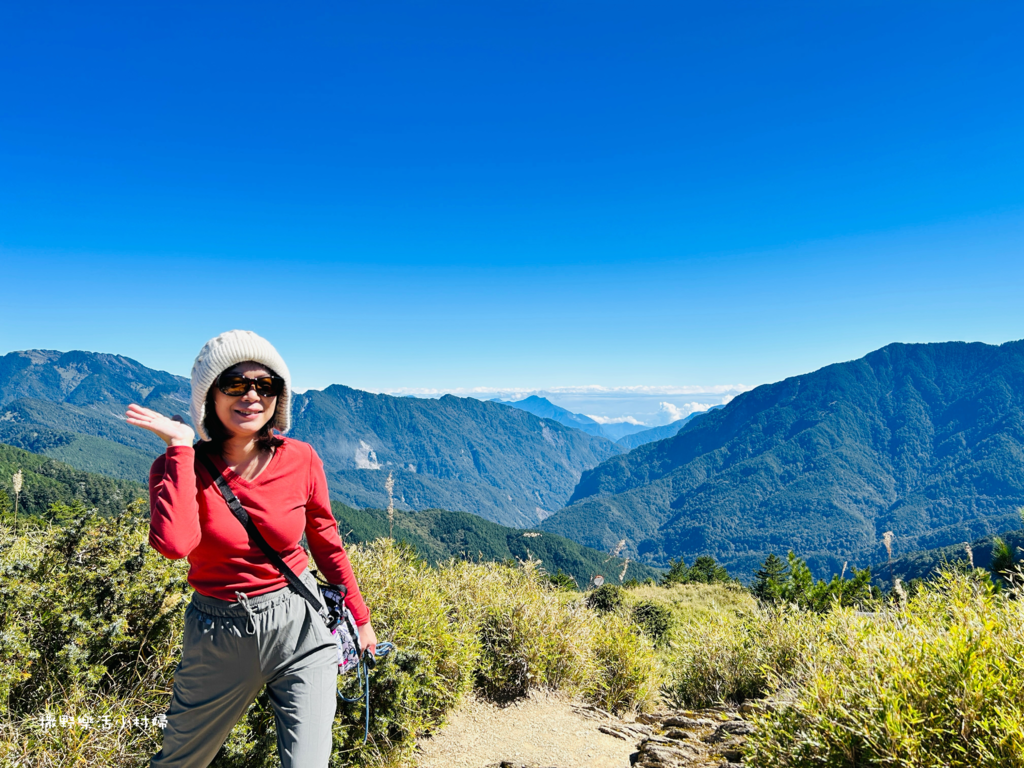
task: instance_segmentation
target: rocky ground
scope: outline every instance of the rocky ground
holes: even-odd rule
[[[438,768],[458,765],[465,768],[630,768],[704,768],[742,765],[743,744],[753,728],[746,718],[752,708],[715,707],[696,711],[664,710],[639,716],[635,721],[623,720],[597,708],[553,694],[535,694],[528,699],[503,708],[477,699],[461,707],[445,730],[420,742],[419,768]]]

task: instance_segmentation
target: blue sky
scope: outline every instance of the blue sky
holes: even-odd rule
[[[588,385],[677,389],[759,384],[862,355],[891,341],[977,340],[995,343],[1024,337],[1021,301],[1024,282],[1024,62],[1019,43],[1024,7],[1013,3],[816,3],[548,2],[541,3],[97,4],[6,3],[0,10],[0,254],[5,277],[0,352],[34,347],[116,352],[185,376],[205,339],[233,327],[254,329],[279,346],[300,389],[338,382],[379,391],[571,389]]]

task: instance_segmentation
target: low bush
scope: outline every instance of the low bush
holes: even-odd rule
[[[550,583],[561,589],[568,591],[578,591],[578,585],[571,575],[565,573],[559,568],[557,572],[549,577]]]
[[[624,591],[621,586],[610,584],[605,584],[591,591],[587,597],[587,605],[596,610],[603,612],[610,612],[615,611],[621,608],[625,602]]]
[[[634,625],[615,614],[607,614],[600,619],[601,630],[595,633],[594,650],[599,674],[587,685],[586,694],[592,701],[608,711],[619,713],[646,708],[656,700],[663,675],[659,662],[651,652],[649,641],[637,632]]]
[[[685,637],[674,643],[666,655],[666,662],[673,672],[663,691],[667,701],[680,708],[697,708],[723,703],[738,703],[762,696],[769,691],[772,675],[783,676],[789,671],[804,648],[806,632],[814,617],[788,609],[754,609],[749,616],[741,617],[725,612],[714,613],[686,626]]]
[[[138,765],[141,756],[158,750],[160,731],[152,721],[166,710],[173,670],[180,652],[183,600],[187,592],[187,563],[167,561],[149,548],[142,514],[144,502],[136,502],[119,518],[100,520],[79,504],[51,506],[52,517],[71,519],[70,525],[21,527],[19,537],[9,528],[0,526],[0,765]]]
[[[632,606],[630,615],[633,621],[647,636],[657,646],[661,645],[666,639],[667,634],[672,624],[672,611],[667,607],[654,601],[639,601]]]

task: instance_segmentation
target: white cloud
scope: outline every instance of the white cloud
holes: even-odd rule
[[[393,396],[404,396],[434,399],[446,394],[483,400],[498,399],[508,401],[521,400],[532,395],[547,398],[554,404],[575,413],[585,414],[601,425],[628,424],[643,426],[661,426],[683,418],[693,413],[707,410],[716,405],[724,405],[753,387],[742,384],[704,385],[656,385],[610,386],[596,385],[558,386],[547,389],[529,389],[522,387],[481,387],[427,388],[407,387],[368,391],[388,393]],[[344,457],[352,457],[353,446],[349,446]]]
[[[585,414],[591,419],[600,424],[628,423],[641,426],[646,426],[646,424],[631,416],[615,417],[606,417],[598,415]]]
[[[354,458],[357,469],[377,470],[381,469],[381,465],[377,460],[376,454],[369,444],[362,440],[359,440],[359,447],[355,449]]]
[[[404,387],[366,390],[398,396],[411,395],[421,397],[439,397],[445,394],[467,397],[500,397],[504,399],[519,400],[534,395],[622,395],[626,394],[656,396],[705,395],[728,395],[732,396],[754,388],[744,384],[721,384],[704,386],[696,385],[644,385],[609,387],[600,385],[555,386],[542,389],[490,387],[422,388],[412,387]]]
[[[703,412],[708,410],[712,407],[711,404],[701,403],[696,402],[686,403],[680,406],[667,402],[660,402],[661,411],[668,417],[667,423],[672,423],[692,414],[696,412]]]

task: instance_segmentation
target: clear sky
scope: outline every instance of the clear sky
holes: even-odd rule
[[[378,391],[556,389],[582,386],[704,388],[759,384],[859,356],[892,341],[978,340],[995,343],[1024,337],[1024,64],[1021,3],[529,2],[449,2],[318,3],[3,3],[0,9],[0,353],[29,348],[115,352],[185,376],[205,340],[227,328],[250,328],[269,338],[288,360],[298,389],[342,383]]]

